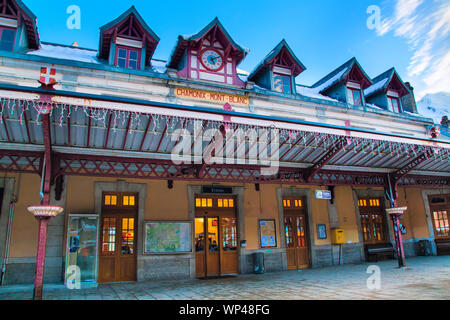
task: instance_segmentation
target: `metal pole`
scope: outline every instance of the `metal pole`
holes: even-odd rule
[[[36,219],[39,221],[38,241],[37,250],[36,265],[36,269],[34,285],[34,289],[33,300],[42,300],[43,294],[43,283],[45,260],[47,231],[48,223],[50,219],[47,218],[40,217]]]
[[[396,244],[397,256],[399,268],[406,267],[405,258],[403,244],[400,228],[399,217],[401,215],[392,214],[391,217],[393,221],[394,235],[395,240]],[[391,208],[395,208],[397,207],[397,203],[396,198],[394,195],[395,189],[394,191],[392,187],[390,175],[388,174],[389,199],[390,200]]]

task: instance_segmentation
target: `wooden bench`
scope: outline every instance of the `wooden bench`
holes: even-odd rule
[[[438,239],[440,240],[435,240],[436,244],[437,252],[438,255],[450,255],[450,239],[444,240]]]
[[[379,258],[381,256],[388,256],[392,258],[390,259],[394,259],[395,250],[392,244],[390,243],[384,243],[382,244],[369,244],[365,245],[365,249],[368,260],[369,261],[371,257],[375,257],[377,263]]]

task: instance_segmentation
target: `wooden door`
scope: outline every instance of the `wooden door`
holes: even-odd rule
[[[307,238],[306,217],[303,213],[299,215],[285,215],[285,225],[287,264],[289,270],[301,269],[308,268],[310,264],[309,261],[309,250],[307,242]]]
[[[219,235],[219,217],[201,217],[195,219],[195,231],[196,265],[196,273],[198,278],[212,277],[220,275],[220,258]]]
[[[237,246],[238,242],[237,231],[237,221],[235,211],[235,203],[234,199],[215,196],[202,196],[197,196],[196,203],[195,234],[196,266],[196,274],[198,278],[214,277],[238,273],[238,253]]]
[[[364,244],[381,244],[389,242],[386,222],[384,210],[381,199],[376,198],[366,199],[360,199],[358,203],[360,212],[361,222],[361,226]]]
[[[283,200],[284,214],[285,239],[287,262],[288,270],[294,270],[308,268],[310,267],[309,248],[307,238],[308,230],[306,217],[306,213],[304,205],[304,200],[299,198],[287,198]]]
[[[133,208],[124,208],[122,205],[130,200],[123,201],[124,195],[115,195],[117,201],[114,201],[115,205],[110,205],[114,207],[103,209],[101,220],[101,225],[98,280],[100,283],[117,282],[136,281],[137,257],[137,248],[136,229],[137,225],[136,212]],[[132,202],[134,208],[135,197]]]

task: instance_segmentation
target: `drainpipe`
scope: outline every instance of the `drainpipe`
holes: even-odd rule
[[[1,270],[0,279],[0,286],[2,286],[4,281],[5,273],[6,275],[6,270],[8,263],[10,244],[13,219],[15,205],[18,201],[18,193],[20,189],[21,173],[19,173],[18,176],[15,191],[11,198],[7,225],[7,230],[4,256]]]

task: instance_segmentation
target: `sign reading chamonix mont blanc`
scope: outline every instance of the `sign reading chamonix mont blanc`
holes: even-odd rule
[[[249,106],[249,98],[245,96],[228,94],[220,92],[207,91],[181,87],[177,87],[175,90],[175,95],[180,98],[185,98],[204,101],[209,102],[222,103],[220,104],[229,103],[230,105],[243,106]]]

